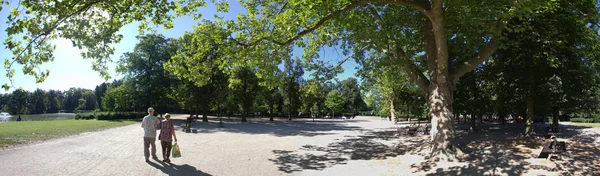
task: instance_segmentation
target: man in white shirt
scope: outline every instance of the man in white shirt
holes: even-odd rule
[[[144,130],[144,155],[147,163],[148,161],[149,163],[149,158],[150,154],[149,147],[151,147],[152,155],[153,159],[158,160],[158,158],[156,154],[156,147],[155,145],[156,135],[158,128],[157,128],[160,123],[160,121],[157,117],[152,114],[154,114],[154,110],[152,107],[148,108],[148,115],[143,118],[141,126]]]

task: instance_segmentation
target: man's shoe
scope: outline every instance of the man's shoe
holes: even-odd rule
[[[146,157],[145,162],[149,162],[151,161],[147,158]]]
[[[154,160],[159,160],[158,157],[154,156],[156,157],[153,157]]]

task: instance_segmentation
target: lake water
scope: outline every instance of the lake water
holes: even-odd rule
[[[21,115],[21,119],[24,121],[35,121],[54,120],[59,120],[74,119],[76,114],[74,113],[49,113],[45,114],[37,114],[25,115]],[[12,115],[12,117],[10,117],[10,121],[16,121],[18,117],[18,115]]]

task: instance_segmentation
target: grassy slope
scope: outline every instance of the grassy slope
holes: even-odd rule
[[[0,146],[6,146],[14,144],[20,144],[35,141],[52,139],[81,133],[85,132],[94,131],[107,128],[128,125],[136,122],[130,121],[110,121],[88,120],[56,120],[54,121],[30,121],[14,122],[0,123]]]

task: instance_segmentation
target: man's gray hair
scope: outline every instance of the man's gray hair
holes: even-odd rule
[[[148,113],[153,112],[154,112],[154,110],[151,106],[149,109],[148,107]]]

